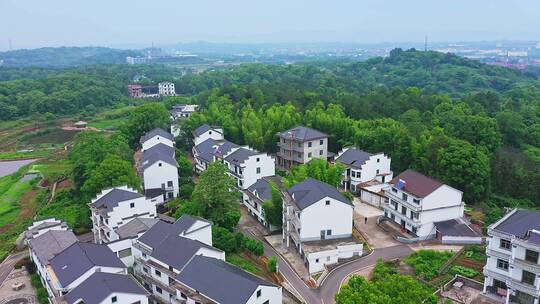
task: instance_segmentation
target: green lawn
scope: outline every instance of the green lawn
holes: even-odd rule
[[[26,152],[0,152],[0,160],[10,160],[21,159],[40,158],[44,158],[52,155],[56,150],[54,149],[47,149],[43,150],[37,150]]]
[[[67,175],[71,172],[72,168],[71,162],[67,159],[60,159],[62,160],[49,161],[38,163],[32,166],[30,170],[40,172],[43,178],[48,178],[52,180],[55,180],[61,176]]]
[[[5,192],[0,195],[0,227],[14,222],[19,214],[21,206],[20,204],[20,200],[23,195],[32,188],[33,181],[24,181],[20,180],[12,184]]]
[[[226,261],[243,269],[251,273],[255,274],[259,274],[261,273],[261,269],[256,265],[252,262],[246,258],[240,255],[236,254],[228,254],[226,257]]]

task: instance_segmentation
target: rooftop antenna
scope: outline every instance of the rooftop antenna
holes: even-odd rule
[[[425,39],[425,52],[427,52],[428,48],[428,37],[426,34]]]

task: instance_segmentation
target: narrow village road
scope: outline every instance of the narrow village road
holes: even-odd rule
[[[15,263],[21,259],[28,256],[28,251],[24,251],[8,256],[0,265],[0,285],[4,284],[3,283],[14,268]]]
[[[330,304],[334,303],[334,296],[339,290],[341,283],[350,275],[364,268],[374,265],[379,258],[386,260],[390,260],[399,258],[403,258],[411,254],[412,250],[407,245],[400,245],[384,248],[376,249],[369,255],[347,263],[331,271],[318,289],[310,289],[304,282],[281,256],[265,241],[261,240],[263,242],[265,255],[269,257],[276,256],[278,259],[279,270],[284,277],[302,298],[302,301],[309,304]],[[243,233],[255,238],[257,238],[254,234],[244,229]]]

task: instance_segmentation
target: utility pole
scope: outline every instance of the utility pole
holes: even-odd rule
[[[428,37],[426,34],[425,39],[425,52],[427,52],[428,48]]]

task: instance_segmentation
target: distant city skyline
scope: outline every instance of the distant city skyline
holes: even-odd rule
[[[226,1],[209,0],[189,1],[160,0],[154,1],[98,0],[87,2],[64,0],[46,1],[30,0],[26,1],[4,0],[0,2],[0,50],[57,46],[82,46],[137,47],[156,45],[168,45],[198,41],[237,43],[292,43],[315,42],[344,42],[370,44],[381,43],[423,42],[425,35],[432,41],[474,41],[519,40],[540,41],[540,0],[486,0],[474,1],[458,0],[442,2],[425,0],[405,1],[392,0],[342,1],[307,0],[287,1],[283,0],[267,1],[232,0]]]

